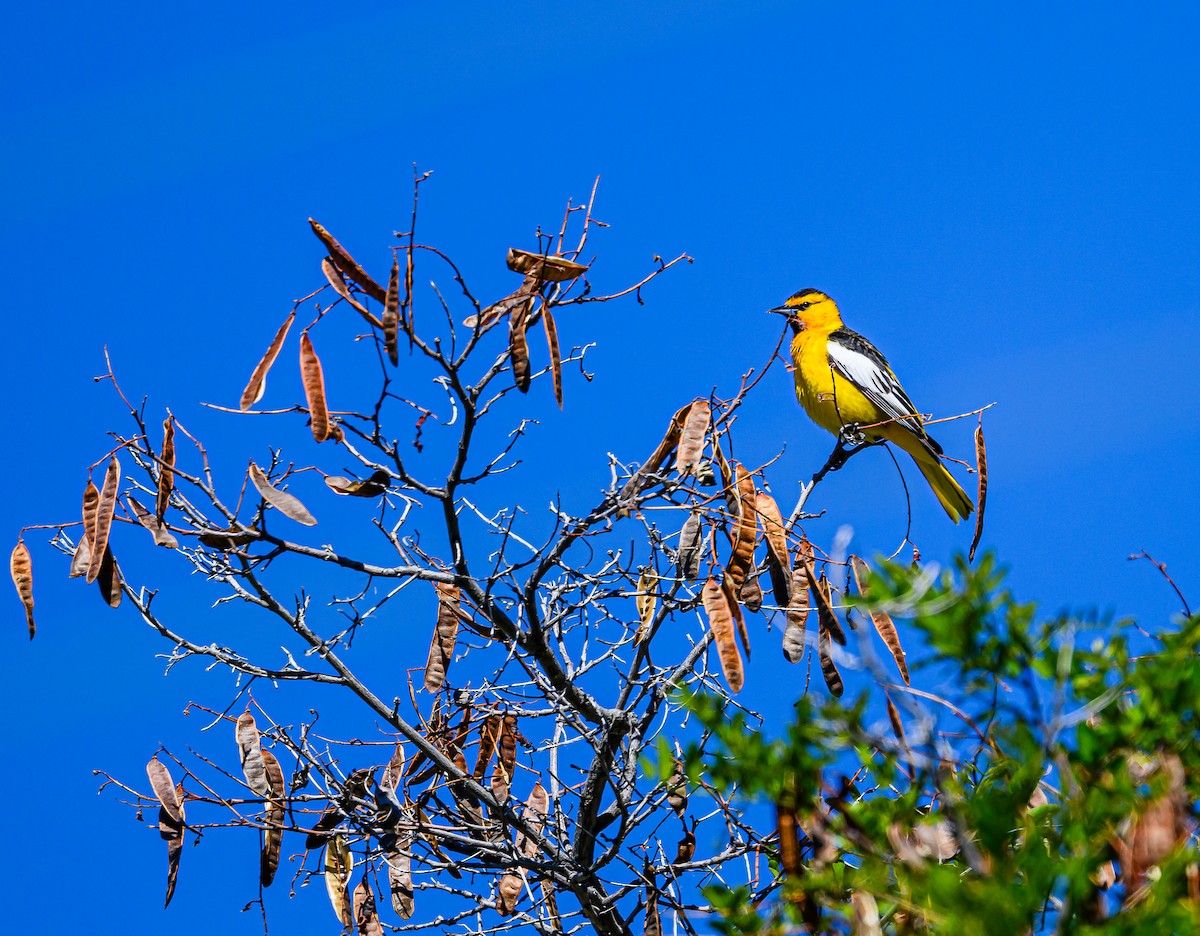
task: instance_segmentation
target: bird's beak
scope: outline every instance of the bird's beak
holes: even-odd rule
[[[791,318],[794,314],[793,310],[785,305],[765,310],[770,314],[780,314]]]

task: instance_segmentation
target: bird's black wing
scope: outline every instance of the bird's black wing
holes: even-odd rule
[[[829,359],[835,373],[850,382],[889,418],[919,438],[936,454],[942,454],[941,447],[926,434],[916,407],[902,387],[883,355],[862,335],[843,326],[830,333],[827,344]]]

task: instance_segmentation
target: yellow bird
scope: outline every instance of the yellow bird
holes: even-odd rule
[[[861,428],[869,441],[891,441],[911,456],[948,515],[956,523],[974,511],[974,504],[939,459],[943,448],[925,432],[921,416],[883,356],[867,339],[844,326],[837,304],[827,295],[815,289],[804,289],[792,295],[783,306],[769,310],[786,316],[795,334],[790,348],[798,400],[813,421],[840,438],[845,428]]]

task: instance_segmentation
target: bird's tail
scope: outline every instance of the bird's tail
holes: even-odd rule
[[[922,458],[913,455],[915,462],[947,514],[956,524],[970,515],[974,509],[973,502],[943,464],[929,456]]]

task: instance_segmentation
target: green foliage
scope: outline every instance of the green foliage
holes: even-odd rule
[[[989,555],[974,567],[961,560],[937,578],[887,562],[871,576],[870,602],[855,598],[858,608],[881,607],[920,633],[928,653],[918,664],[922,688],[941,687],[935,701],[891,690],[903,713],[904,736],[878,726],[879,689],[866,688],[853,704],[802,697],[782,737],[771,739],[709,697],[684,700],[718,744],[702,765],[704,778],[722,793],[793,811],[800,823],[801,867],[760,889],[719,885],[706,889],[718,931],[730,934],[777,932],[877,932],[854,927],[853,892],[875,896],[884,933],[1077,933],[1102,934],[1192,932],[1200,925],[1200,858],[1191,817],[1200,795],[1200,616],[1184,619],[1151,636],[1127,621],[1100,625],[1065,615],[1039,624],[1033,605],[1019,603],[1003,586],[1003,572]],[[773,871],[780,874],[779,837],[772,839]],[[693,771],[700,758],[695,747],[687,753]]]

